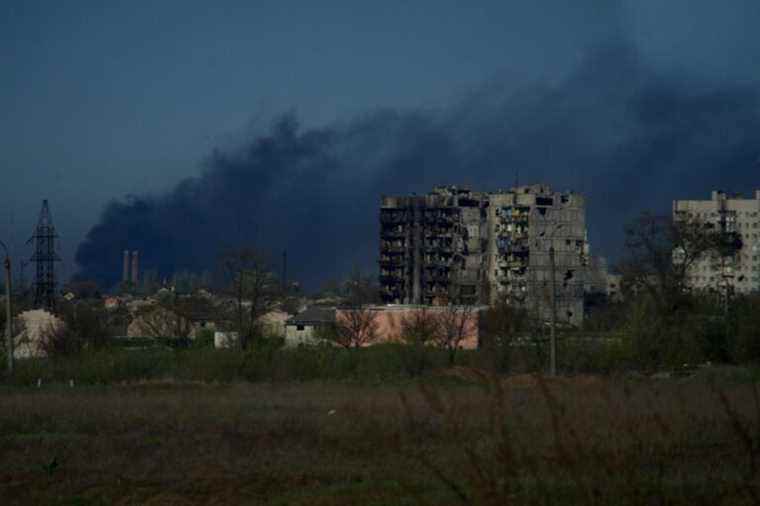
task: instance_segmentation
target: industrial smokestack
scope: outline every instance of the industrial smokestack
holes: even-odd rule
[[[123,255],[123,269],[122,282],[127,283],[130,278],[130,266],[129,268],[130,260],[130,254],[129,250],[124,250]]]
[[[132,261],[131,276],[131,280],[134,285],[137,285],[139,278],[139,251],[136,250],[132,252]]]

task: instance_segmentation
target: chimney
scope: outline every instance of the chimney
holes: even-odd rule
[[[139,251],[136,250],[132,252],[132,261],[131,276],[131,280],[134,285],[137,285],[139,278]]]
[[[130,278],[129,276],[130,272],[129,268],[130,260],[130,254],[129,250],[124,250],[123,255],[123,269],[122,282],[127,283]]]

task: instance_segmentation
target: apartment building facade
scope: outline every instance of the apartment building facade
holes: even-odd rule
[[[753,198],[744,198],[740,195],[734,195],[719,191],[713,191],[710,200],[677,200],[673,202],[673,217],[677,220],[687,217],[712,225],[722,232],[733,234],[739,239],[737,248],[733,254],[729,255],[710,254],[697,261],[687,274],[687,283],[692,289],[714,291],[721,293],[747,293],[760,291],[760,190],[756,190]]]
[[[556,307],[558,321],[577,325],[582,321],[584,281],[589,258],[585,219],[585,199],[580,194],[556,192],[546,185],[528,185],[495,192],[477,192],[454,186],[434,188],[429,194],[381,198],[380,279],[382,296],[386,303],[438,305],[454,299],[460,303],[487,304],[504,297],[533,311],[543,318],[550,319],[553,300]]]

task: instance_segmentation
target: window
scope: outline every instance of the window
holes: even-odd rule
[[[305,326],[303,325],[297,325],[297,330],[299,331],[301,331],[305,330]]]
[[[475,295],[476,293],[476,287],[471,285],[462,285],[460,289],[460,293],[463,295]]]

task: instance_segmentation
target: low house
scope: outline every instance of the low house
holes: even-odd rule
[[[274,309],[266,313],[259,318],[259,321],[262,325],[265,335],[280,338],[285,337],[287,323],[290,315],[286,312],[278,309]]]
[[[332,326],[335,322],[336,309],[332,308],[313,306],[287,320],[285,326],[285,342],[286,346],[296,346],[302,344],[316,344],[318,340],[315,332],[321,327]]]
[[[109,310],[113,310],[116,309],[121,306],[122,302],[118,297],[110,296],[106,297],[104,297],[104,307]]]

